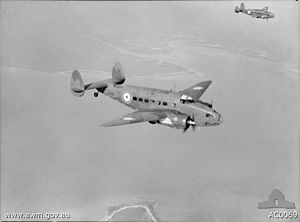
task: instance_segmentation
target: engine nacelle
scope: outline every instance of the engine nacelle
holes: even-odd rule
[[[173,127],[177,128],[182,129],[186,128],[189,117],[190,116],[182,114],[178,114],[172,113],[171,112],[167,114],[169,116],[164,119],[163,119],[158,122],[159,124],[171,127]]]

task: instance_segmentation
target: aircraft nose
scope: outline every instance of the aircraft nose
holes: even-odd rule
[[[275,15],[276,14],[272,13],[270,14],[273,19],[275,16]]]

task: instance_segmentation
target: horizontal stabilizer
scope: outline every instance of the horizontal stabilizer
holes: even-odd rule
[[[115,83],[116,82],[112,79],[105,79],[107,80],[103,80],[95,82],[94,82],[87,84],[84,86],[85,90],[97,89],[106,88],[108,85],[109,84]]]

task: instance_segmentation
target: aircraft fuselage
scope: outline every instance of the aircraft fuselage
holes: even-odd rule
[[[274,18],[275,16],[275,14],[271,12],[268,11],[268,7],[265,7],[261,9],[246,9],[244,3],[241,3],[240,7],[236,6],[235,8],[235,12],[237,13],[241,12],[251,16],[255,18],[259,18],[264,19]]]
[[[170,127],[181,129],[186,132],[191,126],[193,130],[198,126],[209,126],[220,125],[223,121],[221,114],[216,111],[212,108],[212,104],[199,100],[212,82],[211,80],[202,81],[195,84],[178,92],[153,88],[131,85],[124,85],[125,77],[123,69],[120,63],[116,62],[112,70],[112,78],[85,84],[78,70],[74,70],[71,75],[70,88],[73,95],[80,97],[84,95],[86,90],[96,90],[93,96],[98,97],[99,92],[135,110],[135,111],[121,116],[102,124],[103,127],[108,127],[124,125],[144,122],[148,122],[152,124],[159,124]]]
[[[260,9],[244,9],[242,12],[246,14],[250,15],[257,18],[267,19],[269,18],[273,18],[275,17],[274,13],[264,10]]]
[[[192,116],[196,126],[209,126],[218,125],[222,123],[222,119],[221,114],[213,109],[206,103],[199,100],[194,102],[182,101],[180,99],[181,94],[178,92],[138,86],[131,85],[127,85],[123,86],[110,84],[103,90],[98,90],[105,95],[124,104],[125,105],[133,109],[141,111],[148,111],[165,110],[171,117],[173,113],[175,118],[180,117],[180,114],[185,115]],[[164,125],[168,125],[168,121],[166,118],[165,123],[164,121],[158,122]]]

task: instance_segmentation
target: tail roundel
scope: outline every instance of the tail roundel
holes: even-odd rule
[[[84,87],[84,83],[81,76],[79,71],[78,70],[74,70],[71,77],[71,91],[75,96],[79,97],[83,96],[85,91]]]

